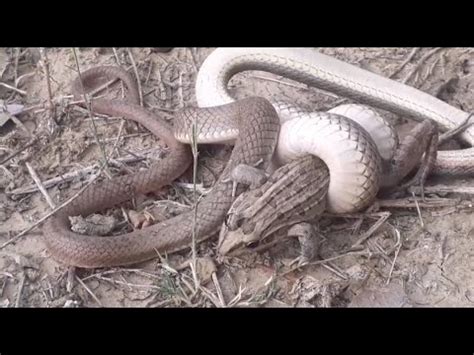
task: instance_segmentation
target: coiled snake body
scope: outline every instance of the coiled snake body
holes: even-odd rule
[[[46,244],[54,258],[66,264],[88,268],[132,264],[155,257],[160,253],[177,251],[190,246],[193,232],[194,211],[187,212],[163,222],[131,233],[109,237],[85,236],[70,231],[68,217],[75,215],[85,216],[96,211],[107,208],[131,198],[136,194],[153,191],[171,182],[182,174],[191,163],[191,153],[189,147],[176,141],[171,130],[166,123],[136,104],[138,96],[135,85],[127,73],[118,68],[108,67],[98,67],[83,73],[82,77],[87,91],[89,86],[93,87],[96,79],[100,77],[112,78],[119,77],[125,82],[131,94],[132,103],[124,103],[107,100],[92,100],[92,108],[95,112],[124,117],[139,122],[164,141],[171,150],[170,154],[149,170],[104,181],[96,185],[92,185],[70,204],[49,219],[43,227],[43,233]],[[263,161],[262,168],[266,168],[272,156],[279,132],[279,120],[275,110],[267,100],[259,98],[250,98],[239,102],[209,109],[184,109],[177,118],[184,130],[185,123],[198,119],[200,123],[198,129],[205,127],[205,122],[229,120],[243,133],[239,137],[226,168],[212,190],[200,202],[197,209],[195,232],[197,243],[210,236],[218,230],[233,200],[232,193],[232,181],[229,181],[229,172],[238,164],[256,165]],[[80,83],[77,79],[72,88],[77,96],[80,91]]]
[[[68,217],[72,215],[86,215],[114,205],[130,198],[137,193],[152,191],[170,182],[183,173],[191,161],[189,147],[176,141],[174,137],[189,143],[189,121],[196,120],[198,129],[202,132],[197,141],[231,140],[238,137],[228,165],[212,191],[202,199],[198,206],[195,230],[197,242],[204,240],[218,230],[232,202],[232,183],[229,179],[230,171],[239,164],[256,165],[261,162],[260,167],[266,168],[270,162],[278,137],[280,125],[276,111],[265,99],[251,98],[236,102],[226,93],[226,86],[232,75],[243,70],[265,70],[350,97],[362,102],[420,119],[431,118],[445,128],[453,128],[467,118],[468,114],[417,90],[381,77],[308,49],[231,49],[215,50],[199,71],[196,93],[200,106],[225,105],[206,109],[186,109],[179,114],[174,134],[167,124],[137,105],[136,84],[117,68],[95,68],[83,74],[83,81],[86,87],[93,84],[96,77],[101,76],[122,78],[130,90],[132,103],[122,103],[105,100],[93,100],[92,109],[96,112],[120,116],[137,121],[164,140],[171,149],[171,153],[148,171],[104,181],[100,184],[92,186],[69,205],[51,218],[44,225],[43,232],[47,246],[54,258],[67,264],[83,267],[98,267],[131,264],[152,258],[159,252],[173,252],[190,246],[193,232],[193,212],[183,214],[161,223],[123,235],[110,237],[83,236],[70,231]],[[470,173],[474,172],[474,150],[469,149],[458,152],[440,152],[436,167],[437,173],[455,169]],[[356,167],[368,170],[366,181],[372,179],[370,169],[376,170],[379,163],[369,158],[360,158],[361,163]],[[217,118],[218,122],[228,120],[233,128],[225,128],[227,135],[223,136],[220,128],[211,123]],[[369,136],[364,142],[362,151],[372,151],[377,149]],[[474,143],[474,129],[470,128],[461,136],[469,143]],[[357,125],[348,124],[360,136],[368,136],[357,129]],[[76,96],[80,92],[77,80],[74,85]],[[373,197],[377,186],[367,195]]]

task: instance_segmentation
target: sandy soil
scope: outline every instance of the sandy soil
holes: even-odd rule
[[[12,244],[0,249],[0,307],[21,307],[203,307],[219,305],[281,307],[356,307],[360,306],[419,307],[471,306],[474,302],[474,223],[471,195],[459,193],[427,197],[439,199],[440,207],[420,207],[420,217],[414,207],[381,208],[390,215],[381,228],[362,244],[360,251],[349,253],[341,252],[354,243],[376,222],[376,218],[322,218],[321,229],[325,237],[321,245],[320,258],[333,260],[289,272],[291,261],[299,254],[296,241],[284,241],[261,253],[252,253],[220,262],[215,261],[215,240],[199,245],[199,275],[203,281],[200,289],[195,292],[191,270],[182,266],[190,257],[190,252],[183,252],[127,268],[85,270],[70,270],[51,258],[42,240],[40,228],[34,229]],[[45,68],[37,50],[0,48],[0,81],[16,87],[16,91],[0,85],[0,99],[6,104],[20,104],[32,109],[13,120],[0,115],[0,163],[0,204],[0,245],[30,226],[52,209],[37,188],[25,163],[29,163],[43,182],[71,172],[84,172],[69,179],[59,179],[46,189],[56,205],[76,193],[90,178],[102,156],[87,112],[72,103],[69,84],[76,75],[76,64],[71,48],[47,49],[52,96],[56,107],[54,116],[44,108],[48,100]],[[178,48],[167,54],[155,53],[147,48],[132,48],[131,52],[139,73],[145,106],[157,114],[173,121],[173,112],[183,107],[195,105],[194,84],[197,71],[212,48]],[[474,111],[473,91],[474,49],[452,48],[439,50],[421,64],[419,60],[433,48],[422,48],[393,79],[402,81],[413,69],[418,68],[407,83],[442,99],[466,111]],[[111,175],[145,168],[164,154],[160,142],[136,124],[124,123],[121,133],[122,118],[95,117],[97,136],[114,159],[142,155],[145,159],[124,164],[121,169],[110,168]],[[267,73],[250,72],[237,75],[231,82],[231,91],[237,98],[253,95],[290,100],[313,110],[326,110],[342,102],[340,97]],[[188,176],[152,196],[142,197],[106,213],[118,222],[118,229],[131,229],[123,214],[132,219],[150,215],[162,220],[189,207],[193,202]],[[322,52],[386,76],[393,75],[410,54],[412,48],[320,48]],[[132,61],[127,49],[79,48],[76,53],[82,70],[100,64],[117,64],[131,69]],[[440,183],[458,187],[472,186],[472,179],[437,179],[429,179],[428,185]],[[413,125],[404,118],[381,112],[400,129],[401,135]],[[227,155],[221,154],[216,161],[203,155],[202,164],[218,172]],[[120,99],[123,91],[119,83],[105,90],[103,94]],[[35,143],[12,158],[4,161],[12,153],[19,150],[34,138]]]

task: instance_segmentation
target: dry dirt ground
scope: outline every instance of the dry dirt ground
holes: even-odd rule
[[[413,203],[403,199],[400,207],[381,207],[389,218],[356,251],[344,252],[377,222],[377,216],[362,218],[322,218],[321,229],[323,236],[319,258],[324,261],[294,271],[290,262],[298,255],[298,244],[293,240],[285,240],[259,253],[253,252],[219,262],[215,260],[215,239],[197,246],[200,286],[196,291],[191,270],[185,266],[191,255],[188,251],[167,256],[127,268],[71,270],[51,258],[42,240],[41,228],[36,228],[0,250],[0,307],[205,307],[209,306],[310,307],[354,307],[361,306],[432,307],[472,306],[474,302],[474,220],[469,188],[473,179],[429,179],[428,185],[441,183],[454,187],[466,187],[466,193],[427,195],[431,202],[420,206],[420,217]],[[3,103],[23,105],[28,110],[12,118],[0,113],[0,242],[1,246],[52,210],[32,180],[33,169],[46,186],[48,194],[56,205],[74,194],[91,179],[103,157],[88,112],[72,103],[70,83],[76,75],[77,69],[72,48],[48,48],[45,63],[38,50],[22,48],[0,48],[0,80],[12,87],[0,85],[0,99]],[[322,52],[380,74],[394,77],[442,99],[466,111],[473,111],[474,69],[474,50],[469,48],[421,49],[415,51],[411,48],[319,48]],[[81,70],[101,64],[119,64],[133,72],[135,62],[141,84],[145,107],[172,121],[174,112],[182,107],[195,105],[194,84],[197,71],[212,48],[177,48],[168,54],[156,53],[148,48],[116,49],[80,48],[75,50]],[[114,175],[141,170],[165,154],[160,142],[136,124],[126,123],[119,117],[110,119],[94,116],[97,136],[108,156],[124,162],[110,167],[109,174]],[[344,101],[336,96],[268,73],[246,72],[233,78],[229,87],[236,98],[252,95],[290,100],[314,110],[326,110]],[[130,230],[136,219],[160,220],[187,209],[194,203],[189,175],[151,196],[141,197],[105,213],[117,221],[116,232]],[[217,171],[226,156],[222,153],[217,160],[208,159],[203,152],[200,165]],[[402,136],[410,126],[407,119],[381,112],[399,128]],[[124,89],[117,83],[100,93],[120,99]],[[46,63],[48,64],[54,113],[47,109],[48,97]],[[22,150],[34,138],[34,144]]]

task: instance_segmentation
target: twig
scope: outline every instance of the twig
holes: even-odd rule
[[[425,198],[426,201],[418,202],[419,207],[428,208],[450,207],[455,206],[459,204],[459,199],[439,198]],[[378,200],[377,202],[380,207],[391,208],[416,208],[417,204],[409,199],[394,199],[390,200]]]
[[[423,221],[420,209],[418,202],[418,200],[415,195],[413,191],[412,193],[412,196],[414,200],[417,212],[417,214],[419,218],[421,228],[424,229],[425,227],[424,221]]]
[[[19,119],[14,115],[12,115],[7,112],[8,113],[6,113],[15,124],[19,127],[30,137],[32,137],[32,135],[31,133]]]
[[[401,82],[404,84],[408,82],[418,70],[425,61],[434,54],[444,48],[441,47],[437,47],[435,48],[424,55],[417,64],[417,65],[412,68],[412,69]]]
[[[225,301],[223,296],[219,281],[215,272],[213,272],[211,276],[215,287],[216,288],[216,292],[217,294],[222,307],[226,307]]]
[[[18,72],[18,68],[19,60],[21,52],[21,48],[20,47],[16,47],[15,50],[14,71],[14,81],[16,86],[18,86],[17,84]]]
[[[420,47],[414,47],[403,63],[399,66],[397,70],[390,75],[389,78],[392,78],[398,74],[413,58],[420,49]]]
[[[66,288],[67,292],[71,292],[74,286],[74,280],[77,276],[76,275],[76,267],[72,266],[70,266],[69,268],[68,266],[67,273]]]
[[[109,278],[98,275],[95,275],[95,278],[101,280],[109,282],[113,284],[119,285],[123,285],[136,288],[144,288],[151,289],[160,290],[160,287],[155,285],[150,284],[150,285],[139,284],[135,284]]]
[[[87,109],[89,113],[89,117],[91,120],[93,128],[93,132],[96,139],[97,143],[99,146],[104,159],[106,173],[109,173],[107,169],[108,165],[108,161],[107,156],[105,150],[105,148],[98,138],[96,124],[95,126],[95,121],[93,120],[93,116],[90,99],[88,97],[85,91],[84,85],[83,84],[81,72],[79,63],[75,48],[72,48],[72,52],[75,60],[76,66],[77,69],[82,90],[82,95],[86,104]]]
[[[281,277],[291,273],[299,269],[304,266],[315,265],[326,263],[326,262],[335,260],[339,259],[343,257],[354,255],[365,255],[370,254],[368,255],[373,255],[373,253],[368,253],[364,251],[349,251],[349,252],[332,257],[325,259],[312,262],[306,263],[302,265],[298,265],[295,267],[279,275],[277,275]]]
[[[0,250],[10,244],[15,242],[24,235],[32,230],[42,223],[48,218],[66,206],[74,200],[88,188],[97,178],[100,174],[100,172],[80,190],[74,195],[59,206],[45,215],[32,225],[26,229],[10,239],[1,245],[0,246]]]
[[[398,239],[399,241],[399,245],[397,249],[392,263],[391,266],[388,278],[387,279],[386,284],[387,286],[390,282],[394,267],[395,263],[397,259],[402,246],[402,244],[400,241],[400,233],[396,228],[395,231],[397,234]]]
[[[151,75],[154,65],[153,61],[149,60],[148,61],[148,68],[147,75],[144,82],[145,86],[147,84],[151,76]],[[144,94],[144,96],[146,96],[152,92],[156,90],[156,88],[153,88],[151,92],[149,93]]]
[[[440,60],[439,56],[430,66],[428,69],[428,70],[423,78],[423,82],[426,81],[429,76],[433,74],[434,69]]]
[[[218,308],[219,308],[223,307],[218,297],[217,297],[209,290],[203,286],[200,285],[199,288],[202,292],[204,296],[205,296]]]
[[[125,125],[125,120],[122,120],[119,128],[119,132],[118,133],[111,151],[110,155],[111,159],[116,151],[118,144],[122,137],[122,135],[123,129]]]
[[[326,263],[322,263],[321,266],[322,266],[328,270],[333,273],[337,276],[344,280],[348,280],[348,277],[338,270],[337,270],[332,266],[331,266]]]
[[[199,201],[197,197],[197,186],[196,188],[198,158],[197,137],[197,122],[195,119],[192,125],[192,143],[193,167],[193,197],[195,202],[194,207],[193,221],[192,240],[192,259],[191,268],[195,285],[195,289],[197,290],[200,284],[196,272],[196,243],[197,221],[197,214]]]
[[[248,77],[253,78],[268,81],[273,82],[291,87],[304,90],[308,90],[308,87],[302,84],[295,84],[272,78],[264,76],[255,75],[251,75]],[[333,96],[336,97],[338,96]]]
[[[21,274],[19,286],[18,292],[15,304],[15,307],[18,308],[20,307],[21,298],[24,285],[26,277],[24,272],[21,273]]]
[[[461,186],[439,185],[433,185],[431,186],[424,186],[423,189],[425,193],[425,194],[454,193],[474,195],[474,187],[470,186]],[[416,193],[420,193],[421,189],[420,187],[412,187],[410,190]]]
[[[90,173],[97,169],[100,169],[100,165],[95,164],[79,170],[72,171],[45,181],[43,181],[43,185],[45,188],[49,188],[63,182],[67,182],[77,177],[80,177]],[[140,156],[137,152],[130,157],[121,157],[114,159],[110,159],[110,163],[112,166],[121,167],[125,163],[132,163],[146,159],[146,157]],[[38,190],[37,186],[34,184],[28,186],[16,189],[8,193],[16,195],[32,193]],[[156,150],[156,148],[141,151],[140,154],[145,154]]]
[[[103,305],[99,299],[97,297],[85,284],[76,274],[76,279],[81,285],[92,297],[99,305],[99,306],[103,307]]]
[[[35,75],[36,74],[33,70],[33,72],[27,73],[24,74],[15,79],[15,87],[17,87],[19,86],[21,81],[24,79]]]
[[[236,296],[233,297],[232,300],[229,301],[228,306],[228,307],[232,307],[240,302],[241,299],[244,291],[246,291],[246,287],[242,288],[242,285],[239,284],[239,289],[236,295]]]
[[[464,131],[474,123],[474,122],[470,122],[471,118],[473,117],[474,113],[470,113],[464,121],[456,127],[440,135],[438,141],[438,146],[462,132]]]
[[[373,235],[384,223],[390,216],[392,214],[389,212],[385,212],[381,213],[380,217],[374,225],[366,232],[361,236],[359,240],[350,247],[349,250],[356,248],[361,245]]]
[[[114,55],[115,59],[118,66],[121,66],[120,60],[116,49],[115,47],[112,48]],[[122,80],[121,82],[121,89],[122,99],[124,96],[124,84]]]
[[[195,70],[196,74],[198,71],[198,67],[197,62],[194,51],[193,52],[193,48],[189,47],[191,48],[188,48],[191,55],[193,66]]]
[[[124,139],[125,138],[129,138],[140,137],[142,138],[147,137],[152,135],[151,131],[147,133],[145,132],[141,133],[134,133],[126,135],[122,135],[120,138]],[[103,138],[101,141],[104,143],[116,142],[117,141],[117,137],[113,137],[115,138]],[[90,139],[95,137],[88,136],[85,136],[86,139]],[[121,117],[120,120],[122,120],[121,125],[123,125],[125,121]]]
[[[36,143],[37,139],[38,138],[35,138],[30,141],[30,142],[26,144],[18,150],[12,153],[5,158],[0,162],[0,166],[1,165],[5,163],[19,154]]]
[[[42,63],[45,71],[45,76],[48,94],[48,109],[50,110],[51,118],[55,121],[56,121],[55,116],[55,107],[53,103],[53,97],[51,88],[51,84],[49,68],[49,62],[47,56],[46,51],[44,47],[40,47],[39,49]]]
[[[178,68],[179,73],[178,80],[178,86],[177,93],[179,100],[179,104],[178,108],[180,109],[185,107],[183,93],[183,80],[182,82],[183,72],[179,69]]]
[[[10,85],[3,82],[0,82],[0,86],[2,86],[6,88],[16,92],[22,95],[26,95],[27,93],[26,91],[22,90]]]
[[[53,209],[55,208],[55,204],[47,192],[36,172],[31,165],[27,162],[25,164],[32,178],[36,184],[38,188],[45,198],[49,206]]]
[[[141,84],[137,67],[133,56],[130,50],[130,49],[127,48],[127,52],[129,57],[132,64],[133,69],[135,74],[137,83],[139,96],[139,100],[140,106],[143,106],[143,96]]]

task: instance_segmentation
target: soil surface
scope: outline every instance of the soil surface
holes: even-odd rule
[[[0,307],[212,307],[216,306],[263,307],[467,307],[474,305],[474,223],[472,202],[472,178],[437,178],[429,178],[427,185],[441,184],[464,189],[459,192],[426,196],[428,201],[417,210],[412,200],[400,199],[401,207],[381,207],[378,213],[356,218],[323,218],[319,226],[323,236],[318,263],[294,271],[292,262],[298,255],[299,246],[296,240],[284,240],[262,252],[251,251],[241,256],[217,261],[215,257],[215,238],[198,246],[197,277],[202,281],[196,291],[193,274],[188,266],[191,255],[189,251],[168,255],[132,267],[87,270],[69,268],[53,260],[44,245],[40,228],[35,228],[12,243],[0,249]],[[143,128],[118,117],[109,119],[95,114],[92,122],[87,111],[74,104],[69,85],[77,74],[76,60],[72,48],[48,48],[43,55],[38,49],[16,48],[0,48],[0,83],[0,99],[11,111],[22,107],[27,110],[12,117],[0,112],[0,246],[51,211],[51,207],[32,179],[33,170],[45,186],[53,204],[58,205],[79,191],[99,169],[105,151],[108,157],[123,162],[111,166],[108,172],[111,176],[144,169],[167,153],[162,144]],[[416,51],[412,48],[318,48],[321,52],[398,81],[408,78],[407,84],[416,87],[468,112],[474,111],[474,50],[469,48],[422,48]],[[75,50],[80,70],[103,64],[114,65],[118,63],[133,74],[135,65],[141,84],[144,106],[156,114],[172,121],[175,110],[195,105],[194,86],[197,70],[213,48],[176,48],[168,53],[158,53],[149,48],[79,48]],[[119,233],[167,218],[193,206],[193,194],[190,173],[170,186],[149,196],[141,196],[92,219],[106,232]],[[312,110],[327,110],[348,100],[262,71],[235,75],[230,84],[231,93],[238,98],[254,95],[292,101]],[[205,190],[212,181],[204,170],[219,173],[229,152],[212,149],[200,154],[200,189]],[[405,118],[381,111],[398,129],[401,137],[414,124]],[[379,229],[363,242],[357,251],[343,252],[359,240],[380,218],[386,218]],[[98,95],[121,99],[124,93],[120,83],[114,83]],[[55,110],[47,109],[50,96]]]

